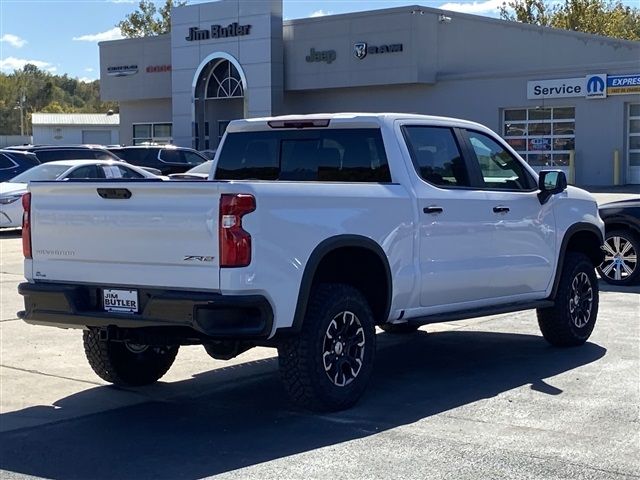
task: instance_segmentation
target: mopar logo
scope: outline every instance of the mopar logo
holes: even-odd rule
[[[597,74],[595,75],[588,75],[586,78],[586,94],[587,98],[606,98],[606,74]]]

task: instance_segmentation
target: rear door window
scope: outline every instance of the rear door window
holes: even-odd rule
[[[14,162],[8,157],[3,154],[0,154],[0,170],[10,169],[15,167],[16,163]]]
[[[111,154],[110,152],[101,150],[93,150],[93,157],[97,160],[118,160],[119,158],[115,155]]]
[[[160,158],[163,162],[177,164],[182,164],[186,163],[186,161],[182,152],[182,151],[174,149],[165,149],[160,151]]]
[[[249,179],[262,180],[341,182],[392,182],[380,130],[375,128],[363,128],[361,129],[334,129],[280,130],[256,132],[241,132],[228,134],[222,147],[215,175],[215,179],[238,180]]]
[[[40,150],[36,152],[37,157],[42,163],[61,160],[91,160],[95,158],[93,152],[89,149],[54,149],[50,150]]]
[[[452,129],[444,127],[437,127],[414,125],[406,125],[403,129],[405,138],[413,161],[420,176],[429,183],[442,187],[467,187],[471,186],[469,173],[454,135]]]
[[[106,177],[102,169],[95,165],[86,165],[77,168],[68,174],[67,174],[66,178],[73,179],[102,179]]]
[[[134,148],[117,150],[117,156],[122,159],[134,165],[143,166],[156,166],[159,162],[157,159],[158,149],[142,148]]]
[[[206,159],[195,153],[187,150],[183,150],[182,152],[184,160],[187,164],[194,166],[198,165],[206,161]]]

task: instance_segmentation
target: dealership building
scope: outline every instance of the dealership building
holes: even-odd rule
[[[295,20],[282,20],[282,0],[223,0],[173,8],[171,34],[152,37],[100,42],[101,93],[103,100],[120,102],[120,142],[124,144],[169,143],[201,149],[215,149],[231,119],[288,114],[340,112],[401,112],[458,117],[483,123],[499,133],[536,169],[552,167],[564,169],[578,185],[640,184],[640,43],[416,6],[402,7]]]

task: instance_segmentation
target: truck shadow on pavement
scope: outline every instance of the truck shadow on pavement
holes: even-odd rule
[[[279,381],[275,358],[211,371],[181,382],[160,384],[134,391],[160,399],[43,425],[0,433],[0,468],[34,476],[59,479],[201,478],[365,437],[407,424],[529,384],[539,394],[561,395],[562,391],[547,384],[542,380],[593,362],[605,355],[606,349],[589,342],[581,348],[559,349],[551,347],[539,336],[482,332],[451,331],[429,334],[422,332],[407,337],[379,334],[375,373],[369,388],[360,403],[350,410],[334,414],[313,414],[291,408]],[[115,388],[106,386],[88,390],[57,401],[56,409],[78,409],[84,404],[115,394]],[[41,406],[0,415],[0,422],[16,416],[28,416]]]

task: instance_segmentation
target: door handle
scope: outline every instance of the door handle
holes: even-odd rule
[[[105,199],[129,199],[132,195],[131,191],[125,188],[98,188],[97,192],[99,196]]]
[[[493,207],[493,212],[496,213],[507,213],[511,210],[507,207],[503,206],[497,206]]]
[[[442,207],[434,206],[430,206],[428,207],[424,207],[422,211],[426,214],[431,214],[433,215],[440,214],[444,211]]]

